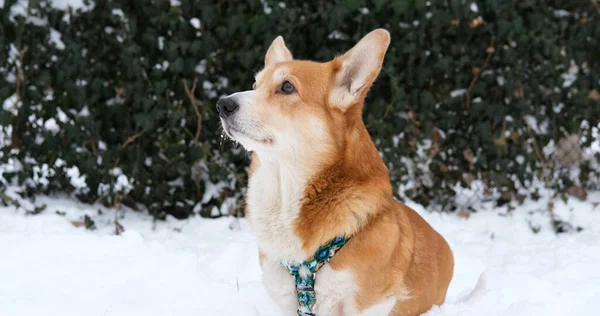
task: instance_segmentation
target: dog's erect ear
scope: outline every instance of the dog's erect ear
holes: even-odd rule
[[[283,39],[281,36],[278,36],[272,43],[267,51],[265,58],[265,66],[276,63],[285,61],[289,61],[293,59],[292,55],[288,48],[287,48]]]
[[[339,62],[337,72],[334,79],[334,86],[330,94],[329,101],[331,105],[339,107],[344,110],[364,98],[381,69],[384,57],[390,42],[390,37],[389,32],[383,29],[377,29],[364,36],[354,47],[342,56],[335,59],[334,62]]]

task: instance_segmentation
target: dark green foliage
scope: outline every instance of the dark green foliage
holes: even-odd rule
[[[359,38],[374,28],[384,27],[392,33],[392,42],[381,74],[366,101],[364,116],[368,128],[390,168],[390,175],[399,196],[450,207],[460,203],[453,198],[457,192],[481,180],[481,197],[504,202],[532,193],[522,189],[541,178],[558,190],[597,182],[597,164],[589,159],[575,160],[582,171],[575,175],[563,161],[556,163],[550,146],[570,134],[580,135],[586,149],[594,139],[592,132],[600,117],[600,102],[589,95],[600,88],[600,18],[594,1],[491,0],[477,1],[477,13],[467,1],[285,1],[183,1],[174,7],[167,1],[96,1],[92,10],[59,10],[51,7],[51,1],[31,1],[26,14],[13,16],[9,10],[17,1],[7,0],[0,12],[0,100],[20,101],[22,106],[0,111],[0,120],[6,140],[0,139],[4,184],[20,184],[28,195],[61,191],[72,192],[84,201],[143,206],[160,219],[168,214],[185,218],[196,210],[203,216],[218,216],[239,211],[246,177],[247,154],[222,139],[214,105],[220,95],[251,88],[254,73],[261,68],[267,46],[278,35],[283,35],[295,58],[326,61],[350,48]],[[569,87],[563,84],[569,71],[577,78]],[[199,29],[189,22],[191,18],[199,18]],[[526,117],[538,123],[528,128]],[[49,41],[60,33],[60,41]],[[194,100],[186,92],[186,83]]]

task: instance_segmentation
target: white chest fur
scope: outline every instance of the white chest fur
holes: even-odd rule
[[[306,184],[305,178],[292,168],[286,168],[275,163],[261,162],[261,167],[250,177],[247,200],[248,214],[250,221],[257,238],[260,250],[267,254],[269,258],[295,263],[304,261],[309,255],[302,250],[302,241],[294,234],[294,221],[298,218],[302,194]]]
[[[299,215],[301,198],[308,178],[293,168],[280,166],[271,162],[261,162],[261,166],[250,179],[247,200],[248,216],[257,238],[260,250],[265,253],[267,258],[262,266],[263,274],[263,282],[272,298],[280,307],[284,315],[296,315],[297,305],[297,299],[294,279],[282,265],[281,261],[292,263],[301,263],[313,254],[303,252],[301,239],[294,234],[294,223]],[[352,274],[349,270],[335,271],[327,264],[318,271],[315,280],[315,290],[317,298],[316,310],[319,315],[339,316],[344,315],[387,315],[393,307],[395,299],[389,300],[376,305],[362,313],[356,310],[354,298],[357,289]]]
[[[317,315],[340,316],[355,316],[362,315],[355,308],[354,298],[355,284],[353,280],[352,275],[349,270],[337,271],[333,270],[329,265],[325,265],[318,271],[315,279],[316,311]],[[276,302],[282,311],[282,315],[297,315],[298,303],[294,279],[280,263],[271,259],[267,259],[262,265],[263,273],[263,282],[274,302]],[[364,314],[370,316],[376,314]]]

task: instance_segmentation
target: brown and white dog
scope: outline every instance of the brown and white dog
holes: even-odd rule
[[[443,302],[453,273],[453,255],[444,238],[413,210],[394,200],[387,170],[362,121],[363,100],[380,71],[391,37],[386,30],[378,29],[368,34],[344,55],[324,63],[293,59],[282,38],[277,36],[266,53],[264,69],[257,74],[253,90],[236,93],[218,100],[217,107],[226,134],[252,152],[247,202],[247,214],[257,237],[264,284],[268,291],[285,315],[295,315],[298,305],[294,280],[280,262],[299,264],[311,257],[320,246],[340,235],[352,237],[347,244],[325,265],[318,271],[315,286],[317,315],[418,315]]]

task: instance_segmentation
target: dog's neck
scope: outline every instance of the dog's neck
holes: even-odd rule
[[[270,257],[293,263],[305,260],[322,244],[340,235],[350,236],[360,230],[378,210],[392,195],[386,168],[362,123],[348,130],[343,148],[327,162],[322,159],[296,159],[292,161],[284,161],[253,154],[247,199],[248,215],[258,238],[259,247]]]

